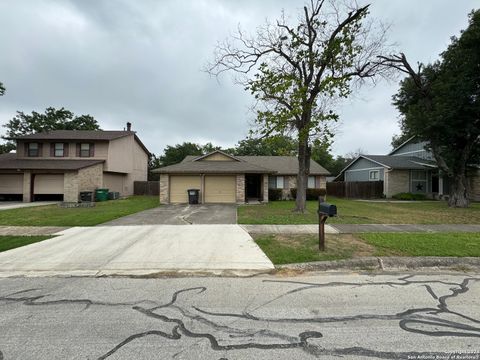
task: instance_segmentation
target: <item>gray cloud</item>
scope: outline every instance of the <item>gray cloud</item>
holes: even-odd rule
[[[247,134],[252,115],[248,110],[253,98],[240,87],[234,84],[228,76],[222,77],[219,82],[201,71],[202,66],[211,58],[215,43],[234,31],[239,23],[248,31],[252,31],[267,18],[276,19],[282,8],[295,16],[299,1],[231,1],[212,0],[168,1],[88,0],[76,1],[28,0],[18,1],[0,0],[0,54],[0,78],[7,87],[7,94],[0,99],[0,124],[6,123],[18,111],[42,110],[49,106],[65,107],[79,114],[88,113],[94,115],[105,129],[121,129],[130,120],[149,149],[158,155],[166,145],[186,141],[211,142],[224,146],[231,146]],[[373,1],[371,15],[393,24],[390,37],[414,61],[432,61],[447,46],[450,37],[467,25],[467,13],[475,6],[475,1],[397,1]],[[389,103],[398,86],[393,83],[366,89],[340,107],[342,118],[340,132],[334,144],[335,153],[342,154],[360,147],[371,153],[387,152],[392,134],[398,132],[396,111]]]

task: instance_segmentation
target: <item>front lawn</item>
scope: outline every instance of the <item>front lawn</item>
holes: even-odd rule
[[[51,238],[53,236],[0,236],[0,252],[6,251],[12,249],[41,241]]]
[[[318,236],[312,235],[294,235],[290,234],[286,235],[277,234],[273,235],[258,235],[252,234],[255,241],[270,259],[275,264],[302,263],[302,262],[321,261],[345,259],[355,256],[369,256],[374,252],[374,248],[360,241],[350,234],[333,235],[329,234],[326,235],[326,251],[322,252],[318,251]]]
[[[330,218],[326,223],[364,224],[480,224],[480,203],[473,203],[468,209],[448,208],[446,201],[436,201],[400,202],[393,201],[389,202],[369,202],[328,197],[328,202],[337,205],[338,217]],[[238,207],[238,223],[243,224],[318,224],[318,216],[316,212],[318,206],[318,201],[307,201],[307,212],[303,214],[293,213],[294,201],[274,201],[264,205],[246,205]]]
[[[365,233],[358,236],[371,245],[375,246],[376,250],[373,256],[388,256],[393,254],[401,256],[429,256],[480,257],[480,233],[378,233]]]
[[[159,205],[159,200],[158,196],[132,196],[126,199],[105,201],[95,203],[96,206],[91,208],[61,208],[56,205],[14,209],[10,210],[0,211],[0,225],[13,226],[93,226],[124,216],[155,207]]]
[[[256,242],[274,264],[283,264],[333,260],[374,256],[427,256],[480,257],[480,233],[368,233],[364,234],[326,234],[326,251],[321,253],[318,249],[318,237],[314,235],[302,235],[282,234],[268,235],[252,235]]]

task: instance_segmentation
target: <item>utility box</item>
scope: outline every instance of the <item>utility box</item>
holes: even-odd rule
[[[94,200],[94,192],[92,191],[83,191],[79,193],[79,201],[82,202],[93,202]]]

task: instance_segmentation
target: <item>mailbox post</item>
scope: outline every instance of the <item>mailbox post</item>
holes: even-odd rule
[[[319,215],[319,251],[325,251],[325,224],[326,220],[330,217],[336,216],[337,212],[336,206],[328,203],[319,201],[318,215]]]

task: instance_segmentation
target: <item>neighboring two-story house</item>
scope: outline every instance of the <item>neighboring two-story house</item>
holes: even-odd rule
[[[17,145],[17,152],[0,155],[0,197],[21,199],[25,202],[47,199],[62,200],[66,202],[78,202],[80,191],[90,191],[100,188],[107,188],[111,191],[119,192],[123,196],[133,194],[133,181],[147,181],[149,152],[128,124],[127,131],[96,131],[62,130],[44,132],[20,137],[16,139]]]
[[[386,155],[360,155],[345,168],[341,172],[336,179],[349,182],[358,181],[384,181],[384,195],[389,198],[398,193],[415,193],[424,194],[431,198],[441,198],[449,194],[449,185],[448,180],[439,170],[432,153],[426,149],[427,143],[413,137]],[[471,200],[480,201],[480,169],[472,165],[469,169],[468,179],[469,183]]]

